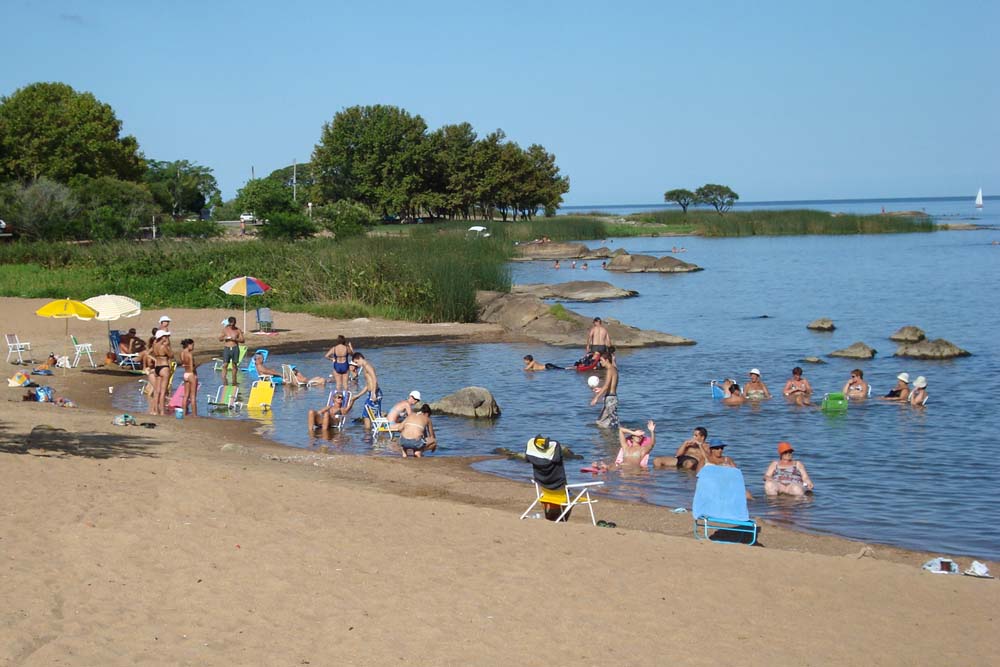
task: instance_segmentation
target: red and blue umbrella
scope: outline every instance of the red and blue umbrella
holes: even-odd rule
[[[244,305],[243,330],[246,331],[246,297],[262,294],[272,289],[269,285],[257,278],[249,276],[242,276],[230,280],[220,286],[220,290],[229,295],[240,295],[244,297]]]

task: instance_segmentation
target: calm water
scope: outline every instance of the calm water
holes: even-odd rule
[[[1000,471],[994,438],[1000,423],[987,389],[974,386],[1000,376],[1000,348],[993,333],[1000,328],[996,294],[1000,284],[1000,247],[990,245],[1000,232],[982,230],[912,235],[722,239],[684,238],[685,259],[705,267],[704,272],[674,276],[552,270],[547,262],[518,263],[512,267],[515,283],[600,279],[640,292],[638,298],[592,304],[569,304],[576,311],[694,338],[697,346],[621,352],[620,414],[625,424],[639,426],[652,417],[658,424],[658,454],[669,454],[698,424],[729,443],[727,451],[740,465],[756,498],[750,512],[808,530],[903,546],[1000,558],[1000,540],[991,528],[1000,523]],[[537,432],[553,435],[586,457],[579,464],[615,456],[617,442],[592,425],[598,410],[590,407],[585,374],[555,371],[531,374],[520,371],[520,357],[529,352],[542,361],[570,364],[580,351],[536,345],[479,344],[475,345],[420,345],[364,350],[378,369],[387,408],[416,387],[431,401],[466,385],[482,385],[492,390],[504,414],[492,424],[438,415],[439,456],[488,454],[498,447],[520,448]],[[750,367],[758,367],[776,395],[802,356],[821,356],[860,340],[880,350],[874,361],[858,362],[828,358],[825,365],[802,364],[818,395],[840,389],[853,366],[862,367],[876,394],[886,393],[898,372],[927,376],[931,398],[925,411],[873,401],[852,405],[845,416],[829,417],[814,409],[792,407],[779,398],[754,407],[726,408],[711,400],[708,380],[731,375],[743,383]],[[259,417],[221,417],[257,420],[264,435],[292,447],[314,448],[322,444],[346,453],[392,455],[353,425],[330,441],[310,437],[305,427],[305,412],[326,402],[325,390],[278,388],[273,412]],[[647,473],[606,475],[608,494],[669,507],[690,506],[695,480],[686,473],[654,470]],[[818,486],[813,498],[801,502],[764,499],[761,476],[780,440],[792,441]],[[906,323],[921,326],[931,338],[943,337],[974,353],[972,357],[944,362],[895,359],[889,334]],[[679,239],[610,239],[634,253],[664,255]],[[524,463],[501,460],[476,464],[482,470],[522,481],[531,473]],[[319,353],[293,357],[308,375],[329,372]],[[838,328],[832,333],[810,333],[804,325],[821,315],[833,318]],[[114,399],[120,409],[139,410],[136,392],[119,392]],[[220,376],[202,367],[204,388],[213,393]],[[570,464],[571,477],[589,477]]]

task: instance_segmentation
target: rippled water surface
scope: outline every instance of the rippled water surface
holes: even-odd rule
[[[553,270],[548,262],[515,263],[514,283],[599,279],[640,292],[639,298],[589,304],[567,304],[572,310],[693,338],[697,346],[621,351],[620,414],[625,424],[639,426],[651,417],[658,423],[656,454],[668,454],[700,424],[729,444],[727,451],[740,465],[755,497],[750,512],[812,531],[904,546],[1000,558],[1000,542],[992,528],[1000,523],[1000,472],[995,439],[1000,426],[992,386],[1000,375],[998,298],[1000,247],[990,245],[1000,232],[982,230],[909,235],[724,239],[612,239],[607,245],[659,256],[682,242],[688,251],[680,257],[705,267],[705,271],[686,275],[616,274],[599,270]],[[529,352],[542,361],[570,364],[581,352],[540,344],[410,345],[364,350],[379,372],[387,408],[416,388],[430,401],[470,384],[490,388],[504,414],[492,424],[441,415],[434,418],[441,446],[436,456],[487,454],[500,446],[519,450],[534,433],[549,433],[585,457],[568,465],[572,477],[591,477],[575,470],[593,459],[614,457],[618,442],[592,425],[599,409],[590,407],[585,374],[568,371],[523,373],[520,358]],[[772,392],[779,395],[792,367],[808,354],[826,358],[826,365],[802,364],[818,396],[840,389],[854,366],[860,366],[878,394],[885,394],[900,371],[928,377],[930,398],[925,411],[872,400],[851,405],[844,416],[828,416],[813,408],[790,406],[780,397],[759,405],[731,409],[711,401],[708,380],[731,375],[743,383],[750,367],[759,367]],[[326,446],[345,453],[391,455],[381,442],[373,444],[357,424],[329,440],[311,437],[304,424],[307,409],[325,404],[325,390],[278,388],[272,413],[219,418],[256,419],[267,437],[294,447]],[[690,506],[695,481],[688,473],[656,470],[644,473],[606,475],[608,494],[665,506]],[[781,439],[791,441],[817,484],[814,497],[797,503],[764,499],[761,476]],[[894,358],[889,334],[905,324],[919,325],[932,338],[943,337],[974,353],[972,357],[936,362]],[[828,358],[827,353],[861,340],[880,351],[875,360],[860,362]],[[520,480],[531,474],[526,464],[502,459],[476,464],[478,469]],[[308,375],[330,372],[319,351],[293,358]],[[838,328],[832,333],[811,333],[804,325],[822,315],[832,317]],[[122,392],[114,397],[119,408],[138,410],[136,392]],[[213,393],[220,377],[207,366],[200,370],[205,389]],[[290,359],[276,354],[272,366]]]

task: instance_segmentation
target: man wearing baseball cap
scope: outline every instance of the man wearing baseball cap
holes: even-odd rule
[[[421,393],[417,390],[412,390],[409,394],[407,398],[399,402],[392,407],[387,416],[390,424],[390,430],[399,430],[406,418],[413,414],[416,404],[421,401]]]

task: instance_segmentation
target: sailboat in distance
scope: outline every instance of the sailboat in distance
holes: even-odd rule
[[[983,208],[983,201],[982,188],[979,188],[975,201],[976,208]]]

